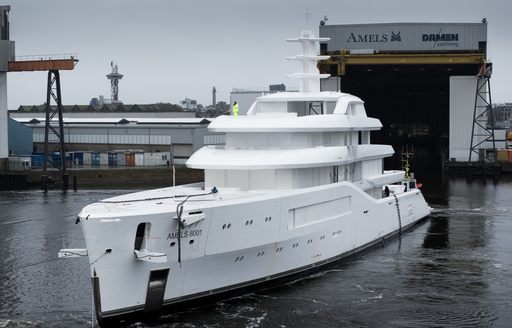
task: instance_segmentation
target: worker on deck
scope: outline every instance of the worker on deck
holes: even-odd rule
[[[235,101],[232,108],[232,112],[235,118],[238,116],[239,106],[236,101]]]

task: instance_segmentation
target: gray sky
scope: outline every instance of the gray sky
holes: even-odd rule
[[[114,59],[124,77],[120,84],[120,99],[125,103],[178,102],[186,97],[196,99],[205,106],[211,104],[211,89],[215,84],[217,91],[217,100],[229,101],[229,93],[232,87],[262,87],[283,82],[290,88],[296,87],[296,83],[285,76],[297,70],[297,63],[287,62],[284,57],[298,54],[298,45],[284,42],[285,38],[296,37],[303,29],[311,29],[318,35],[318,22],[326,14],[330,24],[405,22],[480,22],[484,16],[488,19],[488,56],[494,63],[492,84],[493,102],[512,102],[512,37],[512,2],[508,0],[431,0],[427,1],[407,0],[374,1],[364,0],[341,1],[313,0],[259,0],[255,1],[229,0],[208,1],[190,0],[183,1],[161,0],[136,1],[132,0],[4,0],[2,4],[11,4],[11,40],[16,41],[16,55],[31,55],[61,53],[77,53],[80,61],[74,71],[61,71],[61,78],[64,104],[88,104],[91,98],[100,95],[110,98],[110,86],[105,76],[110,70],[110,61]],[[8,109],[15,109],[22,104],[42,104],[46,98],[46,73],[40,72],[8,73]],[[308,22],[306,12],[310,13]]]

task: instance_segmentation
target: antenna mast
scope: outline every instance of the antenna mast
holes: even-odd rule
[[[119,91],[118,87],[119,83],[119,80],[123,78],[123,75],[118,73],[118,67],[112,60],[111,63],[112,72],[106,76],[111,82],[111,97],[112,103],[120,103],[118,95]]]

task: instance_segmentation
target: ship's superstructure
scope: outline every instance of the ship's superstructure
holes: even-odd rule
[[[63,250],[62,255],[87,254],[89,258],[97,316],[103,322],[131,313],[147,313],[176,303],[255,285],[308,270],[333,261],[360,250],[402,231],[430,213],[430,209],[412,180],[404,180],[404,171],[383,171],[383,158],[394,154],[391,146],[370,144],[370,132],[382,128],[379,120],[367,117],[362,100],[352,95],[336,92],[320,92],[316,61],[324,58],[316,55],[316,42],[321,41],[309,32],[304,32],[295,42],[300,42],[304,53],[293,58],[301,63],[302,72],[292,75],[300,80],[300,92],[275,93],[258,98],[245,116],[220,116],[210,124],[209,130],[226,133],[226,144],[203,147],[187,161],[187,167],[205,170],[204,183],[147,191],[108,199],[86,206],[79,215],[87,246],[87,250]]]

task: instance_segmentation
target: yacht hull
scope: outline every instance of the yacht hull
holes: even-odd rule
[[[246,289],[274,283],[304,274],[363,250],[407,229],[429,214],[430,210],[420,191],[416,189],[381,199],[374,199],[351,183],[342,182],[323,186],[247,198],[243,200],[220,200],[194,203],[193,213],[202,212],[205,217],[182,229],[179,239],[175,212],[103,218],[99,217],[85,219],[88,213],[87,206],[80,215],[90,261],[97,318],[102,325],[129,317],[154,315],[166,308],[171,308],[200,300],[223,297]],[[133,254],[137,228],[142,223],[150,223],[151,227],[145,247],[156,254],[166,254],[166,262],[139,259]]]

